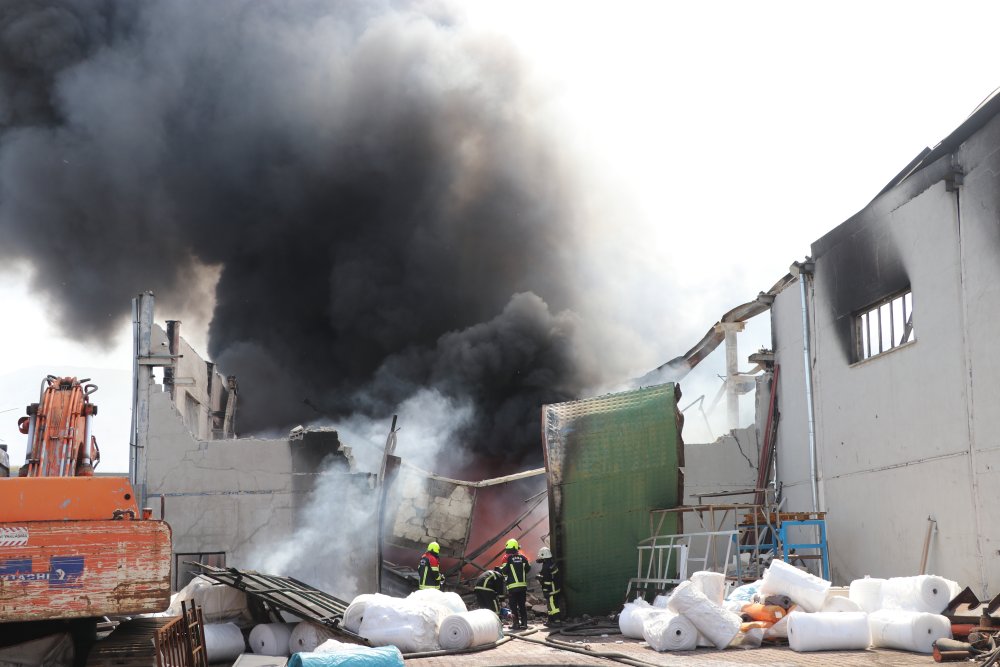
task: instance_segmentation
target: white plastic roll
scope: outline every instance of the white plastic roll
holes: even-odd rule
[[[881,592],[885,579],[879,578],[872,578],[867,575],[862,579],[857,579],[851,582],[849,589],[849,598],[858,604],[863,611],[870,613],[877,611],[881,608]]]
[[[289,642],[294,623],[270,623],[256,625],[250,632],[249,641],[251,649],[255,654],[271,656],[288,656]]]
[[[699,571],[692,574],[689,579],[694,587],[701,592],[714,604],[721,607],[724,601],[725,595],[726,579],[724,574],[716,572],[706,571]]]
[[[815,612],[821,610],[832,582],[822,579],[782,561],[773,560],[764,575],[759,591],[760,596],[776,594],[786,595],[804,610],[810,612]]]
[[[697,649],[699,635],[698,631],[688,619],[678,614],[671,612],[650,616],[644,626],[643,637],[652,648],[657,651],[685,651]]]
[[[711,641],[717,649],[725,649],[740,631],[741,617],[714,604],[702,593],[694,588],[690,581],[684,581],[674,591],[669,602],[670,609],[685,617],[697,628],[698,632]]]
[[[865,650],[870,644],[870,631],[866,612],[827,612],[807,613],[796,611],[789,614],[787,632],[790,647],[797,652],[833,650]]]
[[[463,649],[495,643],[503,636],[501,623],[499,618],[492,610],[480,609],[447,616],[442,622],[438,636],[438,640],[441,648],[446,650]]]
[[[291,654],[298,652],[314,652],[316,648],[327,640],[335,636],[331,630],[322,626],[304,621],[295,625],[291,633],[288,644],[288,653]]]
[[[858,603],[847,596],[839,595],[830,595],[827,598],[821,610],[823,612],[843,612],[848,613],[865,611]]]
[[[665,595],[657,595],[654,599],[652,606],[656,608],[663,609],[668,608],[668,604],[669,596]]]
[[[343,618],[342,627],[352,633],[358,634],[363,620],[366,608],[371,602],[375,602],[394,599],[389,596],[378,594],[362,594],[355,597],[351,604],[346,608]]]
[[[909,577],[896,577],[888,579],[881,586],[881,609],[898,609],[938,614],[943,611],[952,598],[952,588],[957,584],[941,577],[930,575],[921,575]]]
[[[619,627],[623,636],[635,639],[643,639],[643,627],[646,620],[653,612],[660,613],[667,611],[666,609],[661,609],[650,606],[645,600],[637,599],[634,602],[626,603],[619,615]]]
[[[876,647],[884,647],[929,654],[933,651],[933,643],[939,638],[951,638],[951,624],[946,617],[936,614],[903,610],[883,609],[868,615],[872,645]]]
[[[204,626],[206,656],[209,663],[225,662],[230,663],[236,660],[245,650],[246,644],[241,630],[233,622],[223,624],[208,624]]]
[[[407,599],[400,599],[382,596],[379,600],[369,601],[358,634],[367,639],[374,646],[394,645],[404,653],[431,651],[440,649],[438,634],[442,621],[451,614],[444,605],[423,603]]]
[[[424,604],[437,604],[445,607],[452,613],[458,614],[468,611],[467,607],[459,595],[453,592],[444,592],[438,589],[422,589],[413,592],[405,599]]]

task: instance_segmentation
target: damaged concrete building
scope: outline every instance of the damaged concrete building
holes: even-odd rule
[[[997,446],[1000,355],[994,339],[1000,292],[1000,98],[992,97],[935,148],[924,150],[865,208],[812,244],[811,257],[792,266],[798,282],[777,295],[771,313],[776,362],[780,367],[777,471],[787,505],[828,511],[833,575],[842,582],[867,574],[878,576],[919,572],[924,539],[931,534],[928,570],[967,584],[984,596],[1000,579],[1000,527],[989,509],[990,493],[1000,478],[1000,450]]]

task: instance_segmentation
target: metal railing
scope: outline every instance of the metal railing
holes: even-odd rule
[[[637,575],[629,580],[625,600],[631,599],[633,592],[662,594],[688,578],[690,572],[702,570],[726,571],[733,559],[739,578],[739,557],[733,558],[733,549],[739,538],[738,530],[721,530],[715,531],[668,535],[656,535],[642,541],[637,545],[638,557]]]

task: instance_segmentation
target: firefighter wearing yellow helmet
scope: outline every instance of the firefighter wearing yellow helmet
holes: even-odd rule
[[[519,545],[516,539],[509,539],[505,546],[505,552],[501,560],[500,568],[504,578],[513,619],[513,629],[527,629],[527,610],[526,605],[527,583],[527,576],[531,566],[529,560],[519,549]]]
[[[420,590],[434,588],[441,590],[444,582],[444,578],[440,571],[440,563],[439,558],[440,546],[435,540],[428,544],[427,550],[421,557],[417,569],[419,586]]]

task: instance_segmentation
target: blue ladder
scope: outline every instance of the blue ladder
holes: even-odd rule
[[[786,520],[781,522],[779,529],[779,539],[782,546],[783,559],[786,563],[790,561],[790,551],[794,549],[811,549],[818,550],[819,554],[811,554],[805,555],[796,553],[794,557],[803,558],[821,559],[822,565],[822,575],[825,580],[830,581],[828,550],[825,519],[809,519],[805,520]],[[789,541],[788,528],[811,526],[818,528],[819,541],[814,543],[793,543]]]

